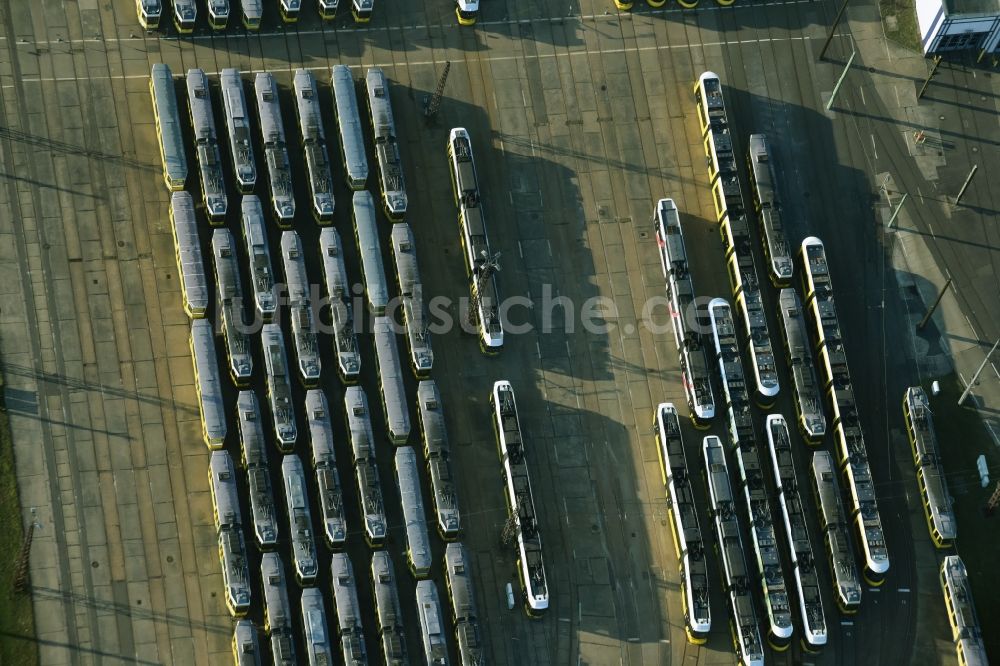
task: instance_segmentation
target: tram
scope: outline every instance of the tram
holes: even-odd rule
[[[250,120],[242,81],[239,70],[234,68],[226,68],[221,71],[220,80],[227,133],[227,141],[234,167],[235,175],[239,191],[244,194],[252,193],[256,183],[256,162],[252,145]]]
[[[736,461],[740,489],[743,495],[758,581],[764,598],[768,625],[767,641],[775,651],[784,651],[789,647],[793,631],[792,618],[787,589],[778,550],[769,497],[771,493],[765,487],[760,451],[751,413],[749,390],[744,374],[730,305],[723,299],[716,298],[711,301],[708,307],[714,344],[727,405],[730,442]]]
[[[173,15],[174,25],[178,33],[184,35],[193,33],[196,26],[197,18],[197,4],[196,0],[172,0],[174,11]]]
[[[335,204],[333,192],[333,179],[320,108],[315,77],[309,70],[299,68],[294,74],[294,88],[297,107],[297,117],[305,159],[312,205],[312,213],[319,224],[323,225],[332,223]]]
[[[729,473],[721,440],[716,436],[706,436],[703,441],[702,452],[705,477],[708,488],[711,507],[710,514],[715,525],[716,545],[722,567],[723,581],[730,612],[730,626],[738,662],[742,666],[763,666],[764,658],[760,635],[750,589],[752,579],[748,572],[736,514],[735,501],[729,479]]]
[[[262,659],[256,626],[249,620],[241,619],[235,623],[231,644],[234,658],[235,666],[262,666]]]
[[[765,427],[773,470],[778,487],[778,500],[784,525],[789,557],[792,564],[800,614],[805,637],[799,642],[805,651],[815,652],[828,643],[828,633],[813,549],[809,535],[795,471],[789,430],[784,417],[778,414],[767,415]]]
[[[203,439],[210,450],[218,450],[224,447],[227,431],[227,420],[225,416],[219,371],[211,322],[206,319],[198,319],[191,323],[189,343],[193,361],[195,384],[200,413]]]
[[[480,4],[480,0],[456,0],[456,6],[455,11],[459,24],[465,26],[470,26],[475,24],[479,14]]]
[[[241,8],[241,21],[243,25],[247,30],[256,32],[260,30],[263,14],[263,0],[239,0]]]
[[[334,660],[331,642],[327,627],[327,617],[322,592],[316,588],[307,588],[302,591],[301,598],[301,609],[305,648],[309,666],[329,666]]]
[[[433,561],[424,511],[424,504],[420,486],[419,467],[416,454],[412,447],[404,446],[395,450],[395,466],[397,486],[399,491],[404,523],[405,551],[408,565],[413,576],[419,580],[429,577]]]
[[[782,288],[779,293],[779,312],[786,359],[791,375],[798,429],[808,443],[814,445],[820,444],[826,434],[827,426],[823,407],[822,394],[811,352],[803,311],[796,291],[791,288]]]
[[[383,316],[389,300],[388,288],[378,235],[373,199],[366,190],[353,194],[353,216],[355,237],[361,261],[362,280],[369,309],[375,317]]]
[[[692,423],[697,429],[707,429],[715,415],[715,402],[711,386],[707,352],[701,329],[692,278],[690,273],[678,209],[672,199],[665,198],[658,200],[653,219],[653,226],[670,306],[672,328],[681,366],[683,385]]]
[[[375,317],[373,323],[376,369],[378,374],[381,403],[386,422],[386,430],[389,440],[397,446],[407,443],[411,428],[402,371],[399,359],[395,333],[388,317]]]
[[[416,601],[424,656],[427,664],[434,665],[443,665],[449,663],[441,606],[436,585],[432,580],[419,580],[416,585]]]
[[[840,492],[832,456],[826,451],[817,451],[813,453],[812,466],[813,485],[820,517],[820,525],[824,538],[836,602],[841,611],[846,614],[855,614],[860,606],[862,591],[860,580],[850,542],[848,527],[840,497]]]
[[[370,22],[373,10],[374,0],[352,0],[352,13],[355,23],[366,23]]]
[[[281,253],[288,298],[288,306],[291,323],[293,348],[299,372],[299,379],[306,388],[315,388],[319,383],[321,376],[321,363],[317,330],[313,317],[313,308],[310,298],[311,284],[307,275],[301,239],[297,232],[288,230],[281,234]]]
[[[139,22],[142,28],[146,30],[156,30],[159,26],[160,19],[162,15],[163,5],[161,0],[135,0],[137,14]]]
[[[368,173],[368,166],[354,81],[348,65],[334,65],[331,70],[331,82],[334,98],[334,109],[339,133],[342,163],[348,186],[353,190],[360,191],[365,189]]]
[[[213,109],[207,76],[202,69],[191,69],[187,71],[186,82],[188,97],[189,116],[194,130],[194,147],[199,167],[202,196],[210,223],[214,226],[223,225],[228,208],[228,204]]]
[[[776,171],[767,138],[762,134],[751,134],[749,138],[748,155],[747,159],[752,185],[754,207],[757,212],[763,250],[768,262],[769,278],[774,286],[781,288],[790,286],[792,280],[794,264],[791,249],[787,241],[783,224],[780,200],[777,194],[777,184]]]
[[[345,391],[345,409],[362,514],[364,519],[365,539],[372,548],[383,545],[387,535],[387,524],[375,453],[375,444],[367,397],[362,387],[350,386]]]
[[[188,192],[174,192],[171,196],[169,216],[174,244],[176,263],[180,280],[183,308],[190,319],[204,319],[209,303],[209,289],[201,249],[193,200]]]
[[[282,228],[290,228],[296,212],[296,204],[292,186],[291,171],[284,128],[278,95],[278,89],[273,75],[267,71],[256,74],[255,83],[255,93],[259,118],[260,118],[265,160],[268,170],[271,202],[278,226]]]
[[[163,171],[164,181],[169,191],[179,191],[184,190],[188,171],[187,159],[184,147],[180,119],[172,74],[169,65],[158,63],[151,66],[150,90]]]
[[[357,585],[352,564],[346,553],[333,553],[331,560],[331,584],[333,591],[337,629],[344,666],[365,666],[368,662],[364,638],[364,632],[360,607],[358,600]]]
[[[263,588],[264,608],[264,631],[268,634],[274,665],[291,666],[297,663],[295,644],[295,637],[293,629],[287,582],[284,572],[284,566],[279,553],[269,552],[261,556],[261,579]]]
[[[369,108],[369,116],[375,142],[375,152],[378,163],[379,181],[381,186],[383,207],[387,216],[394,221],[401,221],[406,213],[408,200],[406,195],[405,182],[396,130],[389,93],[388,80],[381,68],[369,68],[366,74],[366,85]]]
[[[283,453],[289,453],[293,450],[297,437],[297,423],[291,393],[291,385],[289,375],[283,334],[279,326],[273,323],[263,325],[261,333],[269,405],[271,409],[273,426],[278,448]]]
[[[226,604],[232,615],[237,618],[245,616],[249,610],[251,601],[251,591],[246,549],[243,533],[234,466],[228,453],[220,450],[211,452],[209,467],[209,486],[212,499],[220,562],[222,570]]]
[[[725,251],[734,304],[744,332],[755,383],[755,401],[764,409],[770,408],[774,403],[780,387],[760,289],[760,282],[752,250],[750,212],[746,206],[739,180],[736,157],[719,77],[714,72],[704,72],[695,85],[695,95],[715,207]]]
[[[241,462],[248,475],[249,499],[255,536],[258,547],[264,551],[276,548],[279,536],[279,531],[263,429],[261,422],[261,412],[255,392],[248,390],[239,392],[237,400],[238,419],[241,447]]]
[[[904,396],[903,411],[912,452],[927,525],[932,539],[938,548],[949,548],[957,537],[957,523],[942,466],[928,397],[922,387],[908,387]]]
[[[690,472],[685,457],[679,417],[676,409],[672,403],[659,403],[654,414],[654,428],[662,478],[668,503],[671,532],[681,572],[681,594],[687,639],[694,644],[705,644],[711,627],[711,616],[705,544],[697,514]]]
[[[210,26],[215,30],[223,30],[227,27],[231,9],[230,6],[230,0],[207,0]]]
[[[515,548],[517,568],[526,614],[532,618],[540,617],[549,607],[549,590],[544,565],[542,547],[536,510],[532,494],[522,432],[513,388],[509,382],[502,380],[495,383],[490,398],[494,428],[501,462],[508,511],[515,529],[511,541]]]
[[[846,355],[834,299],[831,275],[823,242],[814,236],[802,240],[800,251],[806,305],[819,358],[820,375],[830,403],[837,461],[846,479],[849,514],[855,528],[864,563],[863,575],[868,585],[877,586],[882,584],[890,565],[869,462],[856,399],[846,359]]]
[[[314,585],[318,572],[318,556],[312,529],[311,511],[306,490],[305,475],[301,461],[297,455],[291,454],[283,457],[282,472],[288,522],[290,526],[292,546],[292,557],[296,578],[299,584],[303,586]]]
[[[441,401],[441,397],[436,384],[433,380],[423,380],[418,383],[417,397],[418,407],[418,419],[424,447],[424,451],[431,482],[432,500],[438,533],[446,540],[458,539],[461,529],[461,520],[457,497],[456,484],[451,462],[451,453]]]
[[[958,555],[950,555],[945,557],[940,570],[940,580],[943,590],[946,609],[960,666],[986,666],[989,662],[983,641],[981,627],[975,609],[966,567]]]
[[[409,224],[398,223],[393,225],[391,236],[391,245],[399,289],[410,359],[410,367],[418,379],[426,379],[432,370],[434,357],[429,336],[426,309],[423,297],[423,289],[417,263],[414,235]]]
[[[243,296],[234,239],[228,229],[214,229],[212,240],[212,248],[217,288],[217,316],[220,322],[229,362],[229,375],[237,387],[246,387],[251,380],[253,364],[247,327],[243,315]]]
[[[311,444],[311,463],[315,474],[322,520],[327,545],[332,549],[345,546],[347,537],[347,524],[343,498],[343,491],[336,463],[334,447],[333,425],[328,402],[324,392],[318,388],[306,392],[305,404]]]
[[[445,579],[447,594],[450,599],[460,666],[481,666],[485,661],[485,650],[481,633],[479,617],[474,592],[470,562],[466,548],[458,542],[447,544],[445,551]]]
[[[361,358],[358,350],[351,296],[351,290],[346,270],[343,245],[340,235],[336,229],[331,227],[323,229],[320,234],[320,249],[323,267],[323,275],[326,295],[329,300],[331,322],[339,375],[345,384],[351,385],[357,382],[361,365]]]
[[[271,261],[267,237],[264,226],[263,208],[259,199],[256,195],[243,196],[241,221],[244,243],[248,258],[257,322],[269,322],[273,319],[277,309],[277,296],[275,292],[275,277]]]
[[[403,621],[392,562],[385,550],[377,550],[372,554],[371,575],[378,631],[381,641],[382,654],[385,664],[399,665],[409,663],[405,641]]]
[[[497,288],[495,255],[491,253],[486,228],[484,212],[470,137],[465,128],[452,128],[447,146],[454,197],[458,209],[464,260],[469,282],[473,313],[481,351],[487,355],[497,355],[503,347],[503,327],[499,312],[499,294]]]

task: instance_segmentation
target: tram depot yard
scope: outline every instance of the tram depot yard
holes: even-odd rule
[[[873,318],[887,317],[874,232],[851,229],[866,197],[837,114],[823,112],[837,74],[813,64],[835,9],[817,1],[741,5],[580,2],[565,16],[545,4],[430,0],[398,6],[384,0],[114,0],[105,7],[22,11],[0,2],[0,64],[7,121],[0,148],[10,168],[3,203],[15,227],[9,258],[35,295],[22,355],[3,345],[6,380],[44,382],[32,419],[8,398],[24,507],[37,506],[30,567],[40,663],[79,664],[120,658],[148,663],[326,664],[785,663],[986,663],[992,617],[976,615],[975,568],[966,561],[961,506],[968,484],[933,411],[929,385],[911,368]],[[44,454],[28,466],[19,441],[30,434]]]

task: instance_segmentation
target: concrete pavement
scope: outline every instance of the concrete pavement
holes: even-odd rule
[[[869,222],[867,165],[883,168],[844,109],[828,117],[820,108],[839,71],[814,59],[834,7],[820,2],[755,3],[722,10],[706,3],[695,12],[637,10],[619,17],[609,1],[488,3],[476,30],[457,30],[448,2],[418,2],[381,14],[366,28],[303,19],[298,29],[272,28],[253,38],[204,32],[183,41],[138,33],[131,2],[46,4],[40,13],[12,0],[1,3],[0,81],[5,122],[0,149],[9,178],[0,192],[4,224],[0,324],[10,400],[21,407],[14,417],[23,500],[42,509],[31,562],[45,663],[86,663],[119,657],[154,663],[206,663],[224,660],[231,623],[217,593],[221,588],[191,374],[146,87],[149,63],[167,61],[178,76],[188,67],[276,71],[286,91],[289,67],[381,64],[391,78],[425,286],[434,293],[462,295],[464,282],[443,154],[446,128],[462,124],[471,130],[487,198],[491,241],[503,253],[502,292],[539,298],[546,284],[578,303],[595,294],[615,298],[620,328],[605,336],[557,325],[554,332],[513,337],[499,360],[481,359],[472,342],[456,333],[436,339],[437,368],[457,460],[462,508],[473,517],[465,541],[473,552],[491,655],[495,663],[712,663],[732,659],[717,566],[710,569],[716,629],[704,648],[684,641],[676,560],[667,534],[663,494],[650,428],[651,406],[664,399],[683,404],[673,342],[638,327],[642,303],[664,289],[648,224],[654,199],[672,195],[681,206],[699,293],[728,294],[690,88],[704,68],[721,73],[738,135],[761,129],[779,136],[792,240],[817,232],[836,246],[835,277],[854,370],[872,398],[864,416],[877,443],[879,404],[899,402],[884,380],[897,369],[880,362],[886,345],[865,345],[884,285],[873,224],[840,241],[839,205]],[[531,438],[529,454],[554,594],[550,616],[537,624],[506,611],[501,590],[513,576],[512,559],[495,545],[505,515],[484,401],[490,382],[501,377],[513,380]],[[833,644],[815,663],[849,663],[863,655],[898,656],[916,625],[900,587],[916,587],[907,529],[892,527],[892,584],[867,596],[861,616],[844,622],[828,604]],[[438,128],[426,131],[418,117],[422,96],[432,89],[445,59],[453,63]],[[886,492],[885,522],[919,508],[912,498]],[[872,17],[852,11],[852,30],[865,31]],[[688,456],[693,461],[701,438],[687,430]],[[338,190],[341,233],[351,228]],[[354,565],[362,572],[367,549],[358,545]],[[331,380],[326,387],[335,405],[340,388]],[[883,646],[885,632],[905,638]],[[891,477],[887,460],[876,477]],[[367,386],[375,385],[368,355]]]

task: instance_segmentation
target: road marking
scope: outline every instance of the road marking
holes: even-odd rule
[[[844,626],[853,626],[853,621],[847,620],[841,620],[841,625]]]
[[[862,104],[866,106],[866,102],[863,89],[863,86],[859,86],[859,92],[861,97],[862,103]]]
[[[878,156],[876,147],[874,134],[871,134],[871,143],[872,143],[875,160],[877,160]]]
[[[897,591],[901,593],[909,593],[911,590],[908,588],[898,588],[898,590]]]
[[[754,39],[707,42],[696,44],[670,44],[636,47],[625,47],[601,50],[601,54],[627,54],[653,51],[676,50],[689,50],[696,47],[720,47],[749,44],[758,45],[762,43],[807,42],[812,38],[808,36],[790,36]],[[527,60],[538,60],[571,57],[589,57],[592,52],[585,50],[578,51],[515,55],[483,56],[476,59],[488,62],[503,62]],[[126,80],[147,79],[149,74],[143,73],[106,77],[91,76],[81,77],[72,76],[54,77],[25,77],[18,79],[19,83],[34,83],[67,82],[112,78],[116,80]],[[398,68],[437,67],[445,62],[446,58],[407,62],[366,62],[356,65],[347,65],[353,69],[360,70],[371,67],[393,70]],[[283,69],[253,69],[241,70],[240,74],[255,74],[265,72],[291,72],[292,68]],[[308,66],[301,68],[310,71],[329,71],[329,65]],[[15,88],[17,84],[2,84],[3,89]],[[219,71],[206,71],[206,75],[219,76]],[[451,61],[454,66],[462,61]],[[497,105],[494,94],[494,105]]]

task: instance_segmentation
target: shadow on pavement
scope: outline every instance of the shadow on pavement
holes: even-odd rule
[[[9,632],[0,631],[0,637],[6,641],[29,641],[41,646],[65,649],[69,654],[86,655],[94,658],[111,660],[128,664],[139,664],[145,666],[155,666],[161,662],[143,660],[130,656],[116,654],[72,644]]]
[[[47,372],[28,366],[3,362],[2,367],[4,374],[11,376],[21,376],[37,380],[41,384],[49,383],[64,386],[72,390],[81,390],[91,392],[97,392],[105,396],[135,401],[161,407],[167,407],[190,416],[200,416],[198,405],[186,405],[167,398],[162,398],[157,395],[138,392],[91,382],[84,380]]]
[[[127,615],[141,619],[164,623],[171,626],[201,629],[209,632],[229,635],[234,630],[230,624],[221,625],[191,622],[189,617],[167,613],[161,613],[135,606],[117,603],[113,601],[93,598],[85,595],[68,591],[32,585],[31,590],[32,595],[42,598],[60,600],[73,607],[81,606],[109,612],[119,615]]]

